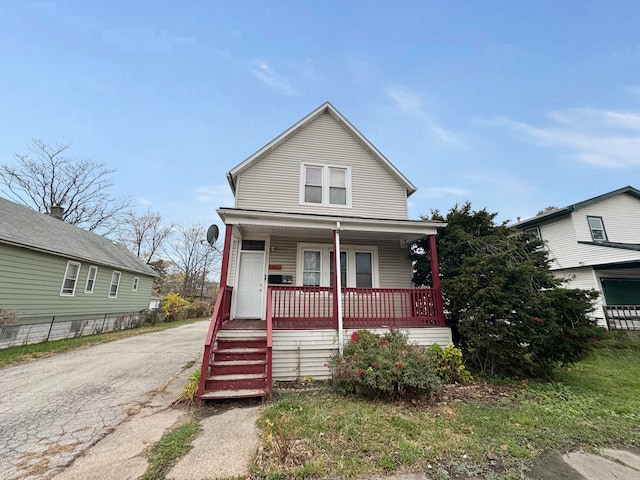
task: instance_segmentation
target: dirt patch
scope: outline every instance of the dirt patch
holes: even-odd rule
[[[508,399],[514,398],[522,394],[523,390],[523,386],[511,385],[500,385],[472,382],[464,385],[457,384],[449,385],[443,385],[442,391],[438,393],[435,399],[438,404],[445,404],[453,402],[457,402],[478,401],[493,405],[503,403]]]

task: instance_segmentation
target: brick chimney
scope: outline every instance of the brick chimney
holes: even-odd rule
[[[64,207],[63,207],[59,205],[52,205],[50,209],[50,213],[49,214],[50,216],[59,220],[63,220],[64,211]]]

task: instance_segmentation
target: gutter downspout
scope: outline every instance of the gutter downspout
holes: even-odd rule
[[[337,313],[337,319],[339,353],[342,358],[343,352],[344,341],[343,318],[341,295],[342,290],[341,279],[340,245],[340,238],[339,231],[341,227],[340,222],[336,222],[336,229],[334,233],[334,270],[336,278],[334,282],[335,288],[334,294],[336,299]]]

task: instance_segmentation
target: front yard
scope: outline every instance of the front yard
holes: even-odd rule
[[[322,387],[305,391],[276,391],[272,404],[268,405],[261,420],[263,446],[259,453],[253,473],[257,477],[279,478],[338,477],[349,478],[403,471],[424,471],[434,478],[471,477],[478,475],[488,478],[522,478],[534,460],[544,452],[613,445],[640,445],[640,343],[608,341],[585,361],[558,371],[554,382],[518,381],[481,383],[445,389],[440,397],[431,402],[397,403],[375,402],[337,395]]]

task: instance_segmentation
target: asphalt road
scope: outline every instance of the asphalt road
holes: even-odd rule
[[[97,442],[130,415],[135,413],[146,404],[155,392],[161,389],[191,361],[199,361],[209,323],[205,321],[163,331],[136,336],[67,353],[0,370],[0,480],[49,478],[70,463],[86,449]]]

